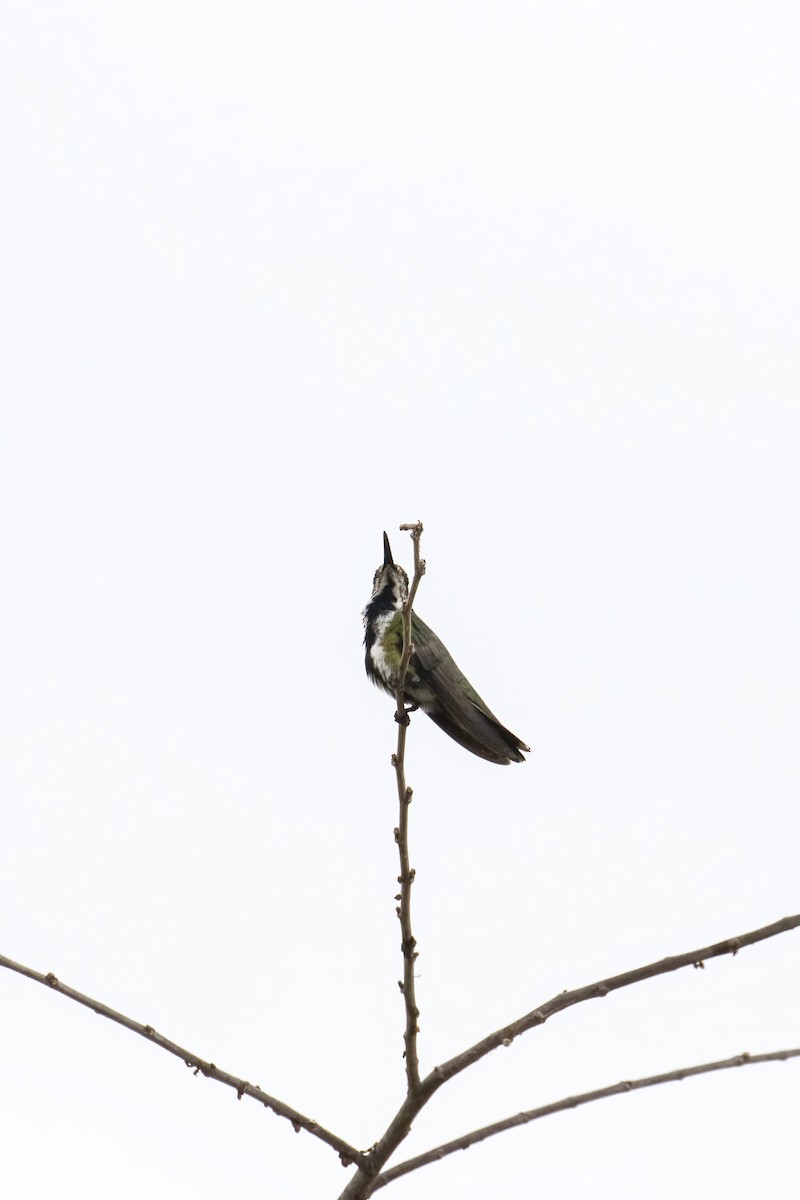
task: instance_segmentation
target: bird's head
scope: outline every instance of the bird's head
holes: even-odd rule
[[[394,563],[388,538],[384,531],[384,562],[375,572],[371,599],[365,611],[365,616],[380,611],[398,611],[408,598],[409,583],[406,571]]]

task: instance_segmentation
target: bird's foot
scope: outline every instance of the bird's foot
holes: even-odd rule
[[[395,711],[395,720],[399,725],[408,726],[410,722],[409,718],[409,714],[418,710],[419,706],[417,702],[412,704],[405,706],[402,713]]]

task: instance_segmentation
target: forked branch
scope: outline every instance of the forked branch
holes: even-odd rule
[[[576,989],[564,991],[440,1065],[421,1080],[416,1094],[407,1096],[382,1138],[366,1156],[366,1165],[362,1164],[341,1194],[340,1200],[362,1200],[395,1177],[390,1173],[404,1164],[381,1174],[386,1163],[404,1140],[418,1114],[443,1084],[500,1046],[509,1046],[515,1038],[546,1021],[550,1017],[584,1001],[605,997],[614,991],[689,966],[697,967],[712,958],[730,954],[735,956],[740,949],[800,927],[800,913],[732,938],[660,960]],[[705,1066],[681,1069],[684,1076],[723,1067]],[[572,1105],[569,1098],[544,1112],[532,1111],[542,1116]],[[476,1131],[463,1136],[481,1140],[492,1133]],[[771,1058],[793,1057],[796,1051],[776,1051]],[[631,1090],[624,1085],[613,1085],[612,1094],[617,1090]],[[743,1065],[743,1059],[725,1060],[732,1065]],[[495,1133],[508,1126],[501,1122],[501,1128],[489,1127]],[[763,1056],[753,1056],[753,1061],[763,1061]],[[408,1166],[406,1172],[416,1168]]]
[[[414,545],[414,577],[402,615],[403,647],[396,690],[398,733],[397,750],[392,759],[396,773],[400,820],[395,831],[400,863],[398,909],[402,938],[405,1029],[406,1097],[383,1135],[368,1153],[362,1152],[318,1123],[254,1085],[224,1071],[146,1026],[67,986],[51,973],[45,975],[0,955],[0,966],[32,979],[119,1024],[180,1059],[190,1068],[235,1090],[239,1099],[246,1095],[292,1123],[295,1131],[305,1130],[334,1149],[344,1165],[357,1167],[339,1200],[362,1200],[401,1176],[500,1133],[554,1113],[622,1093],[724,1069],[800,1056],[800,1049],[786,1049],[758,1055],[747,1054],[617,1084],[562,1099],[495,1122],[384,1170],[387,1162],[407,1137],[413,1121],[442,1085],[500,1046],[509,1046],[518,1036],[546,1022],[550,1017],[584,1001],[605,997],[614,991],[688,966],[702,966],[706,960],[738,952],[741,948],[800,927],[800,913],[747,933],[652,963],[576,989],[565,990],[431,1070],[424,1078],[420,1076],[417,1045],[419,1011],[416,1002],[414,969],[417,956],[411,921],[411,888],[414,878],[408,851],[408,816],[412,793],[406,784],[404,763],[408,714],[404,698],[405,682],[412,654],[412,607],[426,565],[420,557],[421,522],[400,527],[411,534]]]

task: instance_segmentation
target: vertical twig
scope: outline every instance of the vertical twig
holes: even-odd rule
[[[408,844],[408,814],[413,792],[406,784],[404,764],[406,733],[409,722],[404,696],[404,685],[413,649],[411,634],[412,607],[418,587],[425,570],[425,562],[420,557],[420,540],[423,529],[421,521],[413,524],[401,525],[401,530],[410,532],[414,545],[414,574],[409,594],[402,612],[403,648],[396,689],[398,733],[397,749],[391,760],[396,772],[399,807],[399,822],[394,834],[399,849],[400,871],[398,878],[400,886],[398,914],[401,926],[403,962],[403,979],[400,985],[405,1004],[406,1021],[404,1039],[407,1083],[409,1096],[416,1096],[419,1091],[420,1083],[417,1043],[419,1010],[416,1003],[414,966],[417,958],[416,943],[411,926],[411,887],[416,872],[410,867]]]

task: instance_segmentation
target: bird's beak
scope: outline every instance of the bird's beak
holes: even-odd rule
[[[385,530],[383,534],[384,548],[384,565],[394,565],[393,559],[388,538]]]

